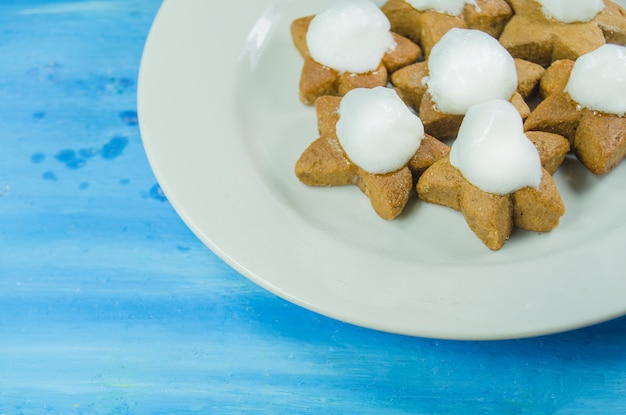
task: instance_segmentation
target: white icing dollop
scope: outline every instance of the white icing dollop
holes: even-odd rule
[[[473,105],[495,99],[510,99],[517,88],[517,73],[514,60],[508,51],[494,38],[479,30],[453,28],[444,35],[433,47],[428,61],[429,75],[423,79],[438,110],[444,113],[462,115]]]
[[[579,105],[588,109],[622,116],[626,115],[626,47],[612,44],[606,44],[593,51],[578,58],[575,63],[565,90]]]
[[[405,0],[414,8],[420,11],[433,10],[442,13],[454,16],[459,16],[467,3],[476,7],[476,0]]]
[[[339,119],[336,125],[336,133],[342,147],[351,161],[369,173],[380,174],[396,171],[404,166],[416,152],[424,135],[424,129],[421,120],[410,110],[393,89],[382,87],[370,88],[357,88],[350,91],[343,97],[339,109]]]
[[[596,15],[604,9],[604,4],[602,0],[536,0],[542,7],[543,14],[548,18],[556,20],[564,23],[585,22],[592,20]]]
[[[378,7],[370,1],[364,0],[342,0],[315,16],[310,23],[306,36],[307,45],[311,56],[316,62],[341,72],[364,73],[376,70],[380,64],[385,53],[395,47],[395,42],[390,31],[390,22]]]
[[[471,183],[486,192],[504,195],[528,186],[539,188],[543,172],[540,159],[537,149],[524,133],[521,116],[512,104],[504,100],[493,100],[472,107],[468,111],[461,125],[458,136],[451,149],[450,156],[450,163],[460,170],[464,177]]]

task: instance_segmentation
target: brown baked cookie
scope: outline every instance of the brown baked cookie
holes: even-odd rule
[[[429,134],[441,140],[446,140],[456,137],[464,115],[447,114],[438,110],[431,97],[423,80],[428,74],[428,62],[424,61],[409,65],[397,71],[391,75],[391,83],[398,91],[403,100],[418,113],[424,125],[425,131]],[[518,78],[518,88],[510,100],[524,120],[530,113],[530,109],[525,100],[536,90],[545,69],[537,64],[519,59],[514,59]]]
[[[626,156],[626,116],[621,116],[599,112],[580,107],[564,89],[567,84],[574,62],[565,60],[559,60],[549,67],[541,82],[541,92],[546,97],[533,111],[523,124],[526,131],[542,131],[559,134],[567,138],[574,153],[579,160],[588,170],[597,175],[603,175],[608,173],[620,163]]]
[[[459,16],[453,16],[432,10],[420,11],[416,9],[404,0],[389,0],[380,7],[391,23],[391,30],[408,38],[422,47],[425,58],[429,55],[432,48],[446,32],[453,28],[477,29],[487,33],[496,38],[500,35],[506,23],[512,17],[512,10],[505,0],[477,0],[475,5],[466,5]]]
[[[536,92],[545,73],[545,68],[533,62],[524,59],[514,58],[518,80],[518,85],[517,90],[522,97],[526,100],[534,93]]]
[[[322,96],[315,101],[315,106],[318,119],[318,127],[320,135],[302,154],[295,165],[295,173],[301,182],[310,186],[326,186],[357,185],[369,198],[373,208],[381,218],[389,220],[393,219],[401,213],[409,199],[414,184],[414,175],[419,175],[437,160],[448,155],[450,147],[427,135],[423,139],[417,152],[405,166],[398,170],[387,174],[372,174],[352,163],[342,148],[335,131],[335,125],[339,117],[338,112],[341,97],[331,96]]]
[[[514,226],[537,232],[547,232],[557,227],[561,216],[565,213],[565,207],[550,173],[544,167],[541,183],[538,189],[526,187],[507,195],[499,195],[483,191],[466,180],[458,169],[451,165],[448,156],[436,162],[422,174],[417,183],[416,188],[418,195],[423,201],[449,207],[462,213],[469,227],[489,249],[500,250],[509,237]]]
[[[500,43],[515,57],[531,61],[541,65],[546,66],[559,59],[569,59],[574,60],[606,43],[626,44],[626,11],[618,5],[609,0],[604,0],[605,8],[595,18],[588,22],[563,23],[546,17],[542,11],[541,5],[534,0],[508,0],[514,11],[514,15],[506,25],[499,39]]]
[[[575,61],[567,59],[562,59],[553,62],[546,70],[542,76],[539,83],[539,91],[542,98],[545,98],[551,94],[563,91],[565,88],[569,79],[569,75],[573,68]]]
[[[306,35],[310,23],[315,16],[306,16],[294,20],[291,25],[291,31],[292,41],[304,60],[300,78],[299,89],[300,100],[309,106],[314,103],[316,98],[326,95],[342,96],[350,90],[356,88],[370,88],[387,85],[389,75],[400,68],[417,61],[421,54],[420,47],[403,36],[392,32],[396,46],[385,54],[378,68],[374,71],[359,74],[349,73],[341,73],[317,62],[310,56],[306,41]]]

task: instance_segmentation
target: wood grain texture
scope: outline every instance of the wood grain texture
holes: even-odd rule
[[[160,2],[156,0],[5,0],[0,3],[0,373],[0,414],[387,414],[626,414],[626,318],[563,334],[523,340],[490,342],[458,342],[406,337],[367,330],[322,317],[276,298],[232,270],[200,243],[182,223],[161,193],[143,152],[136,117],[136,81],[142,47]]]

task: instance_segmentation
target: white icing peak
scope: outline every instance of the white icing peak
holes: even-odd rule
[[[433,10],[438,12],[455,16],[460,15],[466,4],[476,6],[476,0],[405,0],[414,8],[420,11]]]
[[[376,70],[380,64],[384,54],[395,46],[395,42],[390,31],[390,22],[378,7],[370,1],[364,0],[342,0],[315,16],[311,22],[306,35],[307,45],[311,56],[316,62],[341,72],[364,73]]]
[[[585,22],[592,20],[596,15],[604,9],[604,4],[602,0],[536,0],[542,6],[542,10],[545,16],[548,18],[554,19],[564,23]]]
[[[626,46],[607,44],[595,50],[578,58],[575,63],[565,90],[581,106],[589,109],[622,116],[626,115]]]
[[[461,125],[458,136],[451,149],[450,156],[450,163],[460,170],[464,177],[475,186],[486,192],[504,195],[528,186],[538,188],[543,174],[541,163],[537,149],[524,133],[521,116],[512,104],[504,100],[492,100],[469,109]]]
[[[413,113],[409,109],[393,89],[382,87],[370,88],[357,88],[350,91],[342,98],[339,110],[340,117],[336,125],[336,133],[342,147],[351,161],[369,173],[380,174],[396,171],[404,166],[416,152],[424,135],[423,125],[420,119]]]
[[[428,90],[438,110],[444,113],[462,115],[473,105],[495,99],[510,99],[517,88],[517,73],[514,60],[508,51],[502,47],[496,39],[481,31],[477,30],[453,28],[444,35],[433,47],[428,61],[429,75],[425,80]]]

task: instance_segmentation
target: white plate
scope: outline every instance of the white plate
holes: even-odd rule
[[[412,201],[405,214],[390,223],[376,217],[367,199],[356,187],[314,188],[303,186],[293,174],[293,165],[304,148],[317,137],[314,110],[299,103],[297,89],[302,60],[291,43],[288,24],[295,18],[320,11],[326,2],[250,0],[212,2],[205,0],[166,0],[157,16],[146,45],[141,66],[138,97],[139,120],[147,154],[163,190],[184,221],[207,246],[246,277],[287,300],[333,318],[384,331],[429,337],[461,339],[500,339],[552,333],[595,323],[626,313],[626,255],[622,251],[626,237],[626,164],[601,179],[585,172],[569,160],[555,176],[568,210],[558,229],[545,235],[517,230],[499,252],[491,252],[474,236],[459,213],[446,208]]]

